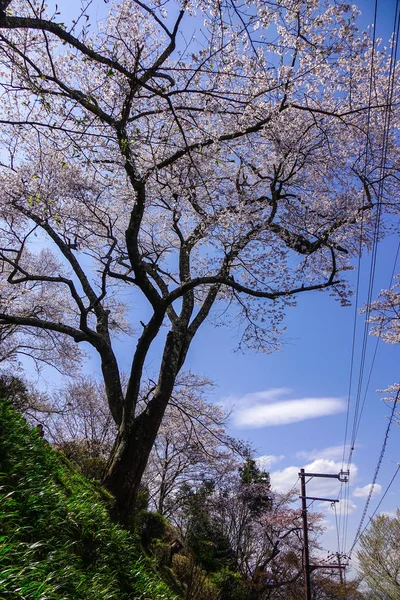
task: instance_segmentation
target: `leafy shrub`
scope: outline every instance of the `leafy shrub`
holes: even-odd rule
[[[153,541],[162,539],[165,535],[167,528],[167,520],[161,514],[144,511],[142,511],[138,516],[138,522],[137,529],[141,540],[145,548],[149,548],[149,546]]]
[[[208,572],[214,572],[231,565],[233,561],[233,553],[228,539],[223,533],[219,524],[208,515],[206,511],[202,510],[197,513],[192,513],[188,526],[187,537],[187,543],[197,562]]]
[[[106,467],[107,461],[100,456],[95,455],[84,441],[70,441],[66,442],[62,442],[55,447],[60,451],[79,468],[80,472],[87,478],[92,479],[101,480]]]
[[[249,600],[250,596],[249,590],[241,575],[226,568],[216,573],[212,574],[210,578],[220,591],[220,600]]]
[[[152,548],[153,553],[156,561],[158,565],[163,566],[169,566],[171,562],[171,547],[170,543],[166,543],[160,540],[156,540]]]
[[[220,595],[218,588],[208,578],[207,573],[198,566],[194,561],[193,557],[189,557],[177,554],[172,558],[172,568],[179,581],[184,584],[185,592],[185,600],[220,600]]]

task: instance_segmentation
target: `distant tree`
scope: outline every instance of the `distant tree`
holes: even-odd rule
[[[0,370],[0,398],[8,400],[16,410],[23,414],[32,424],[36,424],[41,420],[36,417],[39,414],[47,413],[50,409],[49,398],[34,387],[34,385],[23,377],[22,374],[15,375],[11,375],[6,372]]]
[[[371,597],[365,592],[361,591],[361,577],[353,578],[346,577],[346,581],[341,583],[338,573],[331,569],[325,571],[322,569],[314,572],[312,576],[312,600],[366,600]],[[278,588],[267,598],[271,600],[298,600],[304,598],[304,583],[301,577],[295,584],[281,588]]]
[[[361,573],[364,581],[369,587],[371,591],[371,598],[377,599],[398,600],[400,596],[400,510],[397,510],[396,516],[392,518],[386,515],[379,515],[373,519],[368,529],[360,539],[360,548],[357,553]]]
[[[178,523],[179,505],[189,489],[193,494],[202,486],[205,480],[211,480],[217,483],[229,473],[238,468],[240,457],[250,452],[250,448],[244,443],[234,439],[228,434],[228,415],[219,407],[206,399],[212,385],[208,379],[189,373],[183,373],[179,377],[156,438],[143,478],[143,483],[149,491],[150,507]]]
[[[211,572],[219,571],[225,568],[235,568],[235,554],[228,536],[220,519],[220,515],[212,510],[212,498],[215,488],[213,482],[205,482],[201,487],[194,492],[190,492],[186,500],[187,509],[186,514],[187,520],[185,538],[187,544],[193,553],[196,560],[206,571]]]
[[[50,358],[76,362],[85,343],[99,356],[109,408],[118,432],[103,484],[115,495],[121,520],[130,516],[157,433],[193,341],[204,321],[235,322],[242,328],[241,346],[270,351],[278,347],[284,309],[304,292],[328,289],[346,304],[348,297],[342,274],[359,251],[360,226],[367,246],[373,234],[379,184],[386,183],[378,210],[398,210],[398,118],[391,118],[387,139],[383,132],[388,114],[395,115],[400,102],[398,82],[388,87],[390,57],[356,29],[357,8],[344,2],[285,0],[244,4],[232,0],[117,1],[98,30],[90,15],[91,2],[84,2],[74,15],[62,14],[65,2],[47,7],[43,1],[4,0],[0,1],[0,53],[2,113],[0,187],[0,326],[17,327],[21,345],[30,353],[31,340],[49,340]],[[143,412],[139,402],[147,381],[146,369],[156,347],[159,353],[156,382]],[[124,389],[115,348],[115,336],[122,336],[132,366]],[[381,175],[382,155],[387,159]]]
[[[279,494],[271,490],[268,474],[260,470],[253,459],[248,458],[235,473],[230,473],[216,485],[212,482],[207,482],[193,495],[189,490],[186,499],[186,533],[189,544],[201,558],[203,566],[210,571],[223,570],[216,576],[221,581],[222,589],[246,590],[246,597],[256,599],[284,598],[288,590],[295,589],[303,575],[302,554],[302,531],[301,510],[291,508],[297,493]],[[310,518],[310,538],[312,547],[321,530],[319,525],[320,515],[315,514]],[[233,575],[234,571],[241,576],[239,588]]]
[[[72,380],[68,381],[65,386],[53,393],[51,401],[51,409],[45,418],[50,435],[50,439],[55,446],[73,453],[73,447],[80,448],[79,453],[83,453],[90,459],[99,458],[106,462],[109,457],[116,434],[115,424],[109,412],[106,396],[102,382],[91,376],[80,375]]]
[[[54,447],[61,451],[81,468],[83,474],[91,478],[101,479],[104,473],[116,435],[116,427],[109,411],[103,383],[92,376],[77,375],[73,380],[69,379],[61,389],[54,391],[48,404],[42,411],[38,412],[38,417],[45,424],[47,431],[47,437]]]
[[[346,581],[342,583],[340,581],[339,575],[331,570],[322,570],[313,574],[312,583],[312,588],[313,600],[367,600],[367,596],[361,591],[361,577],[351,578],[346,576]],[[286,600],[292,600],[289,596]]]

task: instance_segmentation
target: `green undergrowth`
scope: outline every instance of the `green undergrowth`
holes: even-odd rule
[[[0,402],[0,598],[6,600],[162,600],[177,600],[175,596],[153,570],[149,561],[142,553],[138,540],[130,533],[111,522],[107,508],[112,499],[102,489],[83,477],[63,455],[51,449],[48,443],[31,430],[22,417],[15,413],[6,402]]]

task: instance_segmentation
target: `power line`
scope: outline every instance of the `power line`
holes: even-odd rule
[[[366,515],[368,508],[376,482],[383,458],[386,448],[391,426],[395,413],[400,392],[400,389],[396,395],[387,428],[378,461],[369,493],[366,502],[359,525],[352,545],[349,552],[349,556],[350,556],[361,535],[362,528]]]
[[[359,298],[362,248],[363,244],[363,235],[364,213],[362,212],[361,217],[359,241],[357,273],[356,290],[354,308],[353,326],[351,352],[348,393],[344,440],[343,448],[342,467],[342,471],[344,468],[344,464],[346,449],[349,421],[353,374],[355,355],[357,321]],[[368,109],[367,113],[365,153],[364,164],[364,177],[366,177],[368,158],[371,111],[373,86],[373,78],[375,58],[376,32],[378,0],[375,0],[371,57],[371,61],[369,77]],[[343,527],[341,515],[339,517],[339,530],[342,529],[342,539],[343,541],[342,548],[344,552],[347,527],[347,513],[343,518]],[[345,490],[345,501],[348,494],[349,485]],[[341,497],[343,489],[343,482],[340,489],[339,497]],[[349,452],[348,470],[350,465],[351,455]]]
[[[397,54],[400,22],[399,13],[399,0],[396,3],[393,30],[395,37],[391,52],[387,93],[387,101],[384,113],[384,123],[383,127],[379,182],[377,194],[377,208],[373,239],[373,244],[368,289],[367,308],[363,336],[357,392],[354,413],[353,423],[347,469],[349,470],[357,436],[365,404],[371,373],[370,373],[364,399],[360,408],[364,372],[365,368],[367,344],[368,340],[370,307],[374,283],[377,258],[378,243],[380,234],[382,205],[389,136],[391,113],[391,106],[393,98]],[[348,410],[349,414],[350,399],[354,359],[355,335],[355,325],[354,325],[349,389]],[[344,516],[343,533],[343,549],[346,543],[348,520],[348,511]],[[375,45],[375,34],[377,10],[377,0],[375,6],[373,52]],[[366,173],[369,136],[367,136],[366,149],[365,169],[364,174],[366,180]],[[344,456],[347,439],[348,418],[347,414],[344,447]],[[371,63],[370,82],[370,92],[372,83],[373,66]],[[349,502],[349,491],[347,487],[345,494],[345,501]],[[358,288],[356,307],[358,303]],[[377,347],[375,348],[374,363]],[[369,131],[369,122],[367,126]]]
[[[364,407],[364,402],[360,409],[361,395],[365,366],[367,345],[369,330],[369,324],[370,306],[372,298],[376,267],[379,235],[380,236],[382,203],[384,190],[384,184],[390,126],[391,112],[390,108],[392,103],[395,79],[396,63],[398,44],[398,38],[400,22],[399,15],[399,0],[397,0],[396,5],[393,30],[395,34],[395,39],[391,52],[387,93],[387,101],[384,113],[383,137],[382,144],[380,166],[380,173],[377,197],[377,211],[374,229],[373,244],[368,288],[366,316],[364,327],[362,349],[356,402],[349,458],[349,464],[353,453],[356,438]]]
[[[382,325],[380,325],[377,335],[376,343],[372,360],[370,368],[367,382],[362,405],[361,414],[364,408],[371,379],[372,373],[375,363],[378,348],[380,340],[380,334],[382,329]],[[389,286],[389,289],[392,285],[394,277],[396,271],[396,267],[400,251],[400,241],[398,244],[394,262],[391,276]],[[356,437],[358,432],[360,420],[357,425],[356,432]]]
[[[363,241],[363,219],[364,213],[362,212],[361,217],[359,242],[358,261],[357,274],[354,317],[353,326],[352,342],[350,368],[348,396],[344,440],[342,464],[342,470],[344,466],[345,451],[348,431],[352,382],[354,363],[356,335],[356,328],[358,309],[358,303],[360,283],[361,260],[361,256]],[[377,13],[378,0],[375,0],[373,31],[371,58],[371,64],[369,78],[369,91],[367,117],[366,130],[365,161],[364,159],[364,174],[366,177],[366,171],[368,159],[369,137],[371,110],[373,83],[373,77],[375,54],[376,33]]]
[[[348,395],[347,400],[346,422],[345,429],[343,446],[342,471],[344,468],[344,462],[346,449],[350,412],[350,407],[353,377],[356,341],[358,308],[360,288],[361,266],[361,258],[363,242],[364,212],[362,212],[361,217],[358,256],[357,275],[356,292],[354,306],[353,329],[351,352]],[[373,30],[371,56],[371,63],[369,77],[368,106],[365,139],[364,174],[365,179],[367,175],[367,171],[369,144],[369,137],[371,117],[371,112],[373,85],[373,78],[375,61],[376,29],[378,10],[378,0],[375,0]],[[342,550],[344,551],[346,542],[348,513],[345,513],[343,519],[343,527],[342,524],[342,518],[339,514],[339,530],[342,529]],[[349,499],[349,485],[345,489],[345,507]],[[351,452],[350,450],[347,471],[349,469],[351,458]],[[340,488],[339,497],[341,497],[343,489],[343,482]],[[356,401],[355,415],[357,411],[357,403]]]
[[[395,472],[385,490],[384,494],[383,494],[381,499],[374,511],[370,517],[368,522],[362,531],[359,537],[360,539],[370,524],[375,515],[379,509],[390,488],[392,485],[400,469],[400,464],[399,462]]]

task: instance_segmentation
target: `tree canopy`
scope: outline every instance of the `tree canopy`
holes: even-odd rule
[[[344,2],[285,0],[244,4],[229,0],[207,0],[160,3],[156,0],[122,0],[112,5],[105,23],[94,24],[87,1],[72,20],[38,1],[2,0],[0,4],[1,138],[0,325],[18,341],[14,347],[55,364],[79,362],[82,345],[87,344],[99,355],[110,411],[119,431],[104,483],[117,497],[121,514],[130,510],[162,418],[194,337],[205,320],[241,323],[241,346],[265,350],[277,349],[284,310],[301,292],[328,289],[344,303],[349,301],[343,275],[361,246],[373,240],[377,213],[398,211],[398,82],[390,77],[390,56],[356,28],[357,9]],[[146,383],[144,367],[153,344],[160,343],[159,368],[143,411],[138,403]],[[125,390],[114,344],[116,335],[122,336],[132,359]]]

